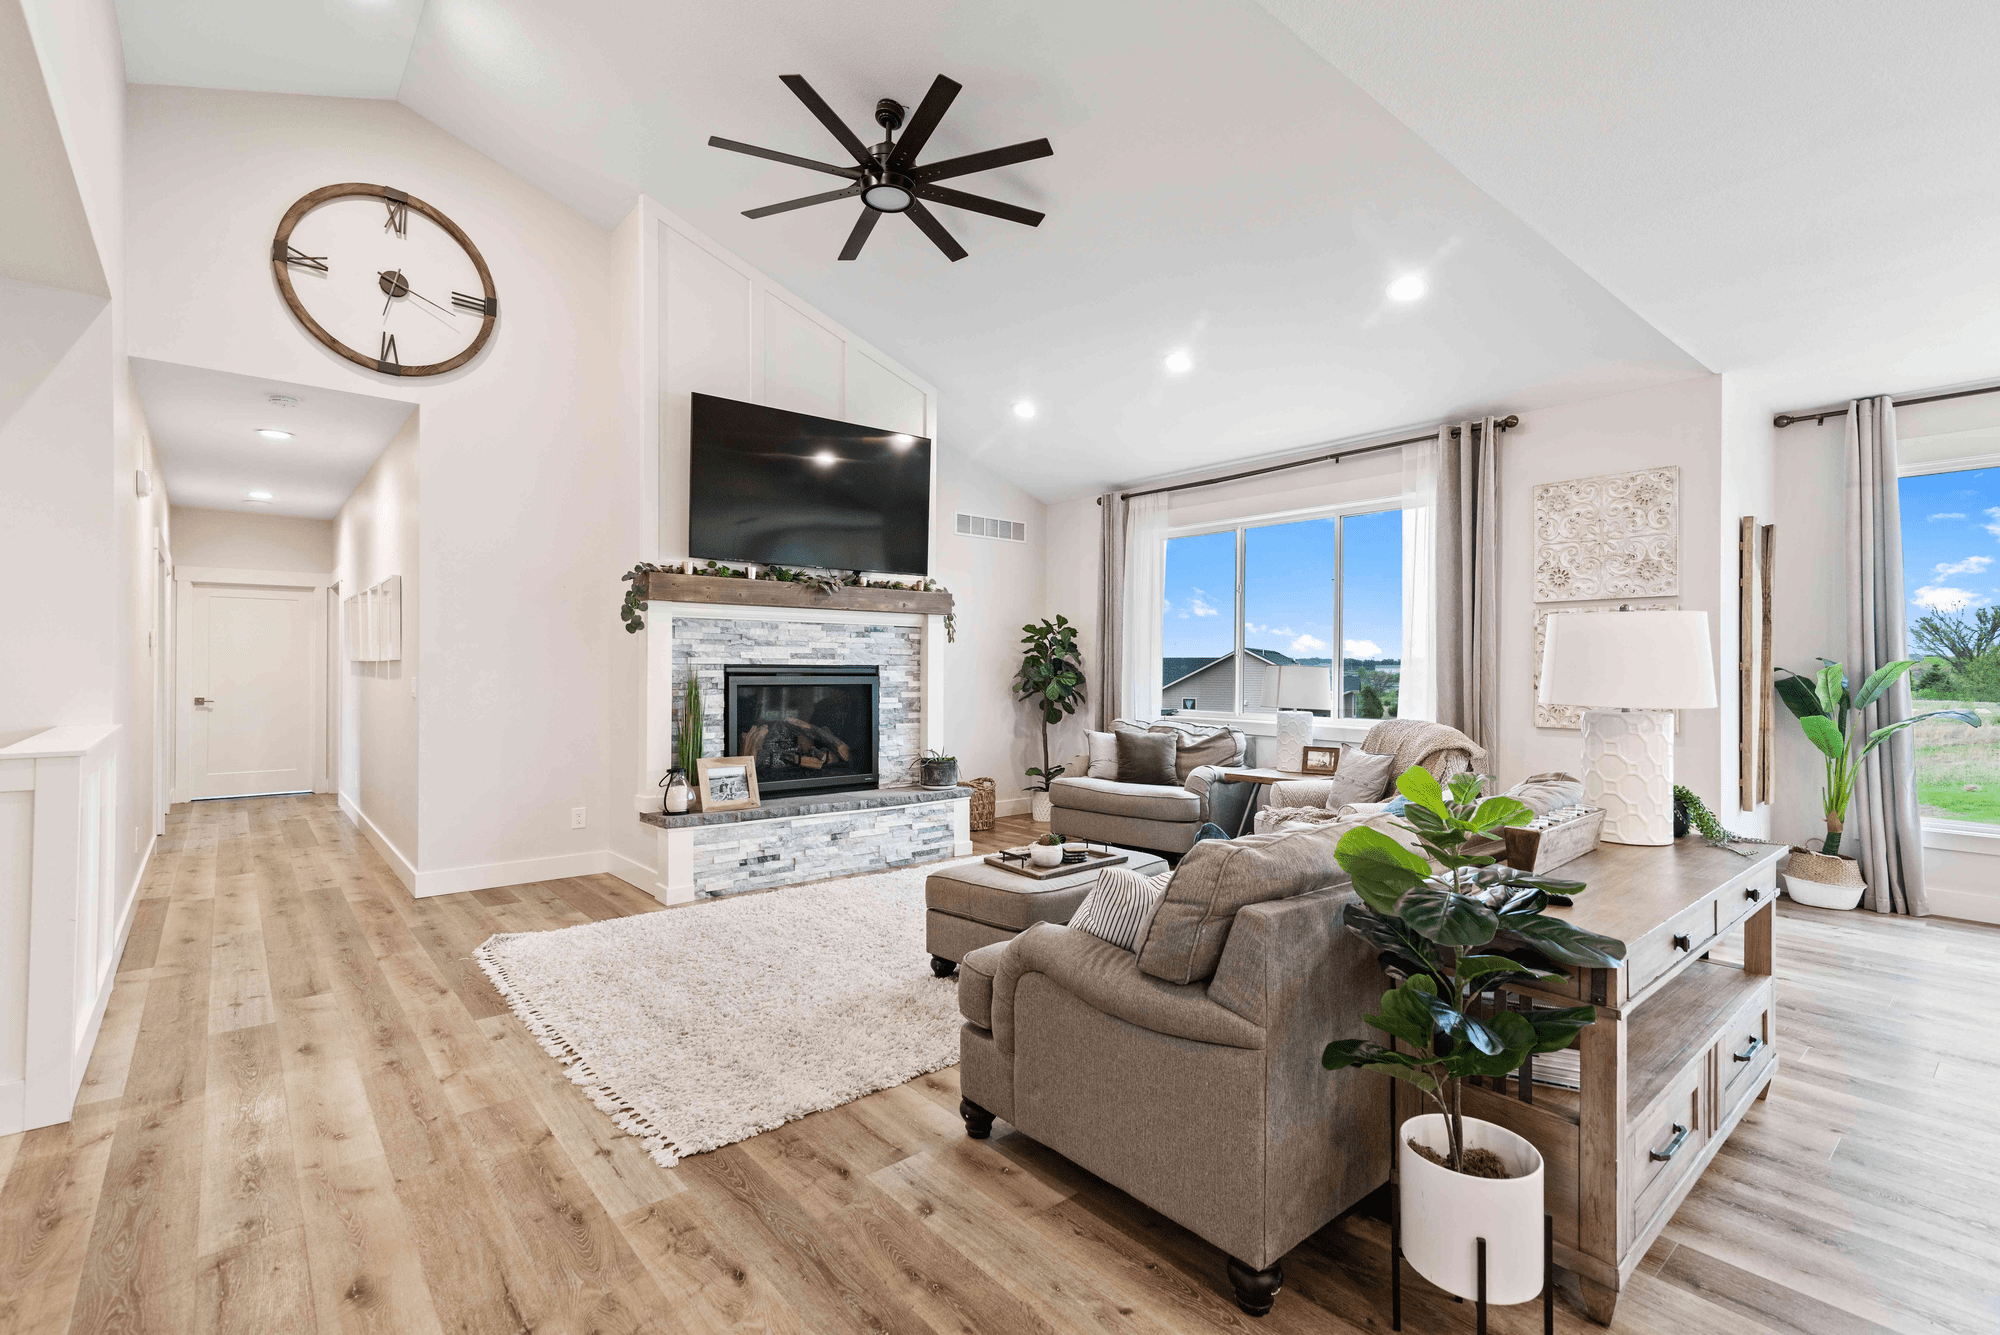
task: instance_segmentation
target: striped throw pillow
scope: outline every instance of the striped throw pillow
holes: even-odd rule
[[[1172,872],[1163,872],[1149,878],[1124,867],[1112,867],[1100,873],[1097,883],[1072,917],[1069,926],[1086,932],[1124,950],[1136,952],[1164,895]]]

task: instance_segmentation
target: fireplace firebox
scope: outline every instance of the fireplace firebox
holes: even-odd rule
[[[875,667],[792,665],[780,667],[725,666],[725,742],[730,754],[754,756],[761,794],[877,788],[879,670]]]

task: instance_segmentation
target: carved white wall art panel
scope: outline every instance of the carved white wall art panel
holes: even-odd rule
[[[1678,467],[1668,467],[1543,484],[1534,488],[1534,601],[1563,602],[1632,597],[1654,597],[1678,593]]]
[[[1534,695],[1535,727],[1577,730],[1581,728],[1585,707],[1543,704],[1538,696],[1546,642],[1548,616],[1555,614],[1616,612],[1622,610],[1641,611],[1678,610],[1677,598],[1663,601],[1645,601],[1598,607],[1567,607],[1536,610],[1534,619],[1532,675],[1531,689]],[[1676,731],[1679,731],[1680,711],[1675,710]]]

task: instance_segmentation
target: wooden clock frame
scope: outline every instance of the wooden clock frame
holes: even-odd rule
[[[271,259],[275,280],[290,311],[320,343],[353,363],[384,374],[410,377],[439,375],[461,367],[478,354],[490,337],[498,316],[497,294],[491,272],[474,242],[452,219],[425,201],[393,187],[367,183],[344,183],[322,187],[301,197],[283,214],[272,243]],[[352,197],[381,198],[393,214],[398,207],[418,212],[442,228],[469,256],[483,285],[480,299],[463,301],[454,293],[454,304],[464,309],[481,311],[483,318],[478,332],[466,348],[443,362],[410,366],[353,350],[327,331],[307,310],[294,289],[290,271],[295,263],[324,269],[323,257],[307,256],[289,244],[297,223],[317,207],[331,200]]]

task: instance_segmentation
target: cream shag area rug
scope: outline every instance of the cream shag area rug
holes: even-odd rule
[[[933,976],[925,946],[923,880],[949,861],[536,933],[495,935],[475,952],[479,963],[532,1034],[621,1129],[640,1138],[659,1164],[723,1146],[955,1063],[959,1056],[956,981]]]

